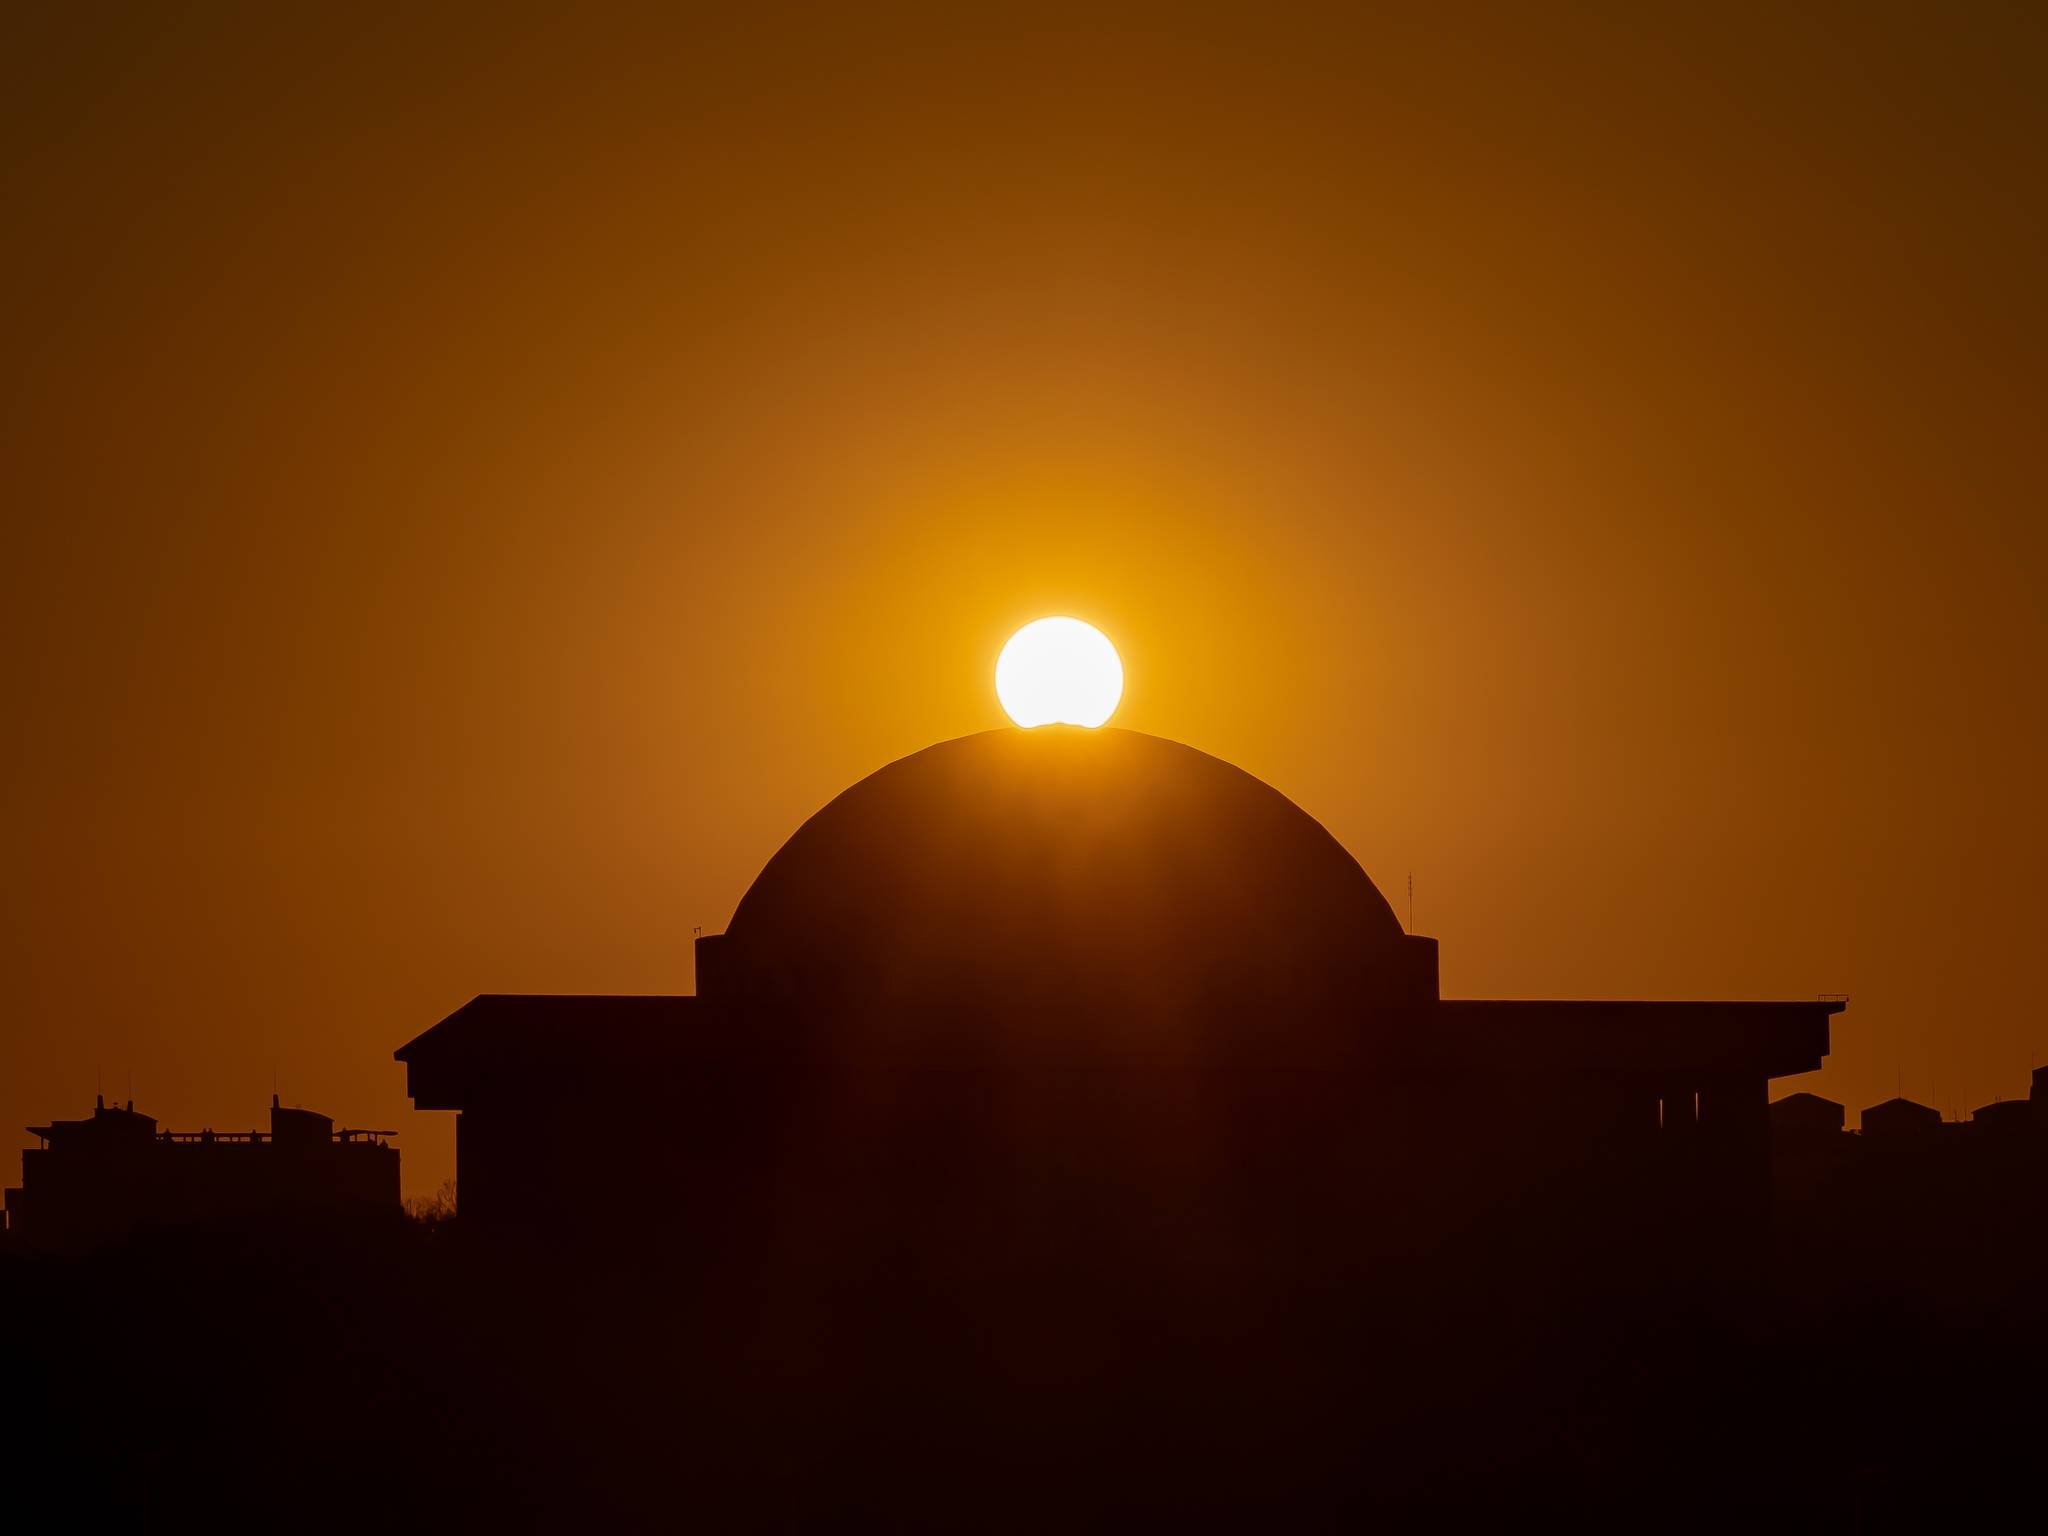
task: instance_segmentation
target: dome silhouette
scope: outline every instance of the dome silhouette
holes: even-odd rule
[[[916,1020],[923,1035],[1003,1016],[1030,1015],[1038,1039],[1070,1033],[1144,1040],[1148,1021],[1174,1020],[1174,1040],[1188,1042],[1187,1020],[1256,1035],[1338,1009],[1346,1016],[1409,997],[1412,967],[1396,915],[1358,863],[1321,825],[1277,791],[1241,770],[1189,747],[1133,731],[1051,728],[996,730],[940,744],[890,764],[851,787],[808,820],[771,859],[740,903],[720,947],[718,989],[824,1017]]]

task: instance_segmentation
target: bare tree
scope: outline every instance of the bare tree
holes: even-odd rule
[[[402,1203],[406,1214],[415,1221],[433,1228],[453,1219],[457,1212],[457,1182],[451,1179],[444,1181],[432,1195],[407,1197]]]

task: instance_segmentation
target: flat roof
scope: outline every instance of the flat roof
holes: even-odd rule
[[[1444,999],[1436,1005],[1442,1025],[1465,1033],[1468,1050],[1515,1070],[1539,1070],[1547,1063],[1570,1063],[1586,1070],[1635,1075],[1761,1074],[1771,1078],[1817,1070],[1830,1048],[1829,1020],[1848,1006],[1843,999],[1825,998],[1810,1001],[1700,1000]]]

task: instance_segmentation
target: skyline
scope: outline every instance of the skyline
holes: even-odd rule
[[[688,992],[692,928],[715,932],[784,837],[847,784],[911,751],[1004,722],[991,677],[1004,637],[1044,613],[1085,617],[1115,642],[1128,682],[1116,722],[1240,763],[1323,823],[1441,952],[1447,996],[1853,997],[1826,1069],[1776,1086],[1867,1106],[1902,1091],[1951,1112],[2022,1093],[2048,1029],[2023,998],[2044,917],[2043,673],[2042,242],[2041,22],[2018,13],[1922,32],[1907,17],[1485,20],[1462,35],[1387,17],[1259,32],[1203,14],[1157,28],[1052,13],[986,31],[934,8],[873,21],[894,46],[854,50],[841,22],[688,29],[194,14],[111,35],[70,16],[9,17],[2,172],[22,239],[0,254],[0,495],[16,515],[0,600],[0,680],[18,738],[7,758],[6,1133],[118,1093],[174,1124],[234,1123],[268,1091],[400,1131],[408,1193],[452,1171],[452,1140],[407,1104],[389,1049],[480,992]]]

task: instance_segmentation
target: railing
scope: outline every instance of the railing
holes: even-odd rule
[[[244,1133],[219,1133],[209,1130],[181,1133],[165,1130],[157,1133],[156,1139],[169,1142],[204,1143],[224,1142],[229,1143],[249,1143],[273,1140],[270,1133],[253,1131]]]
[[[276,1141],[275,1133],[257,1131],[243,1132],[217,1132],[210,1130],[191,1132],[176,1132],[166,1130],[157,1132],[154,1140],[176,1143],[258,1143]],[[337,1143],[381,1145],[384,1141],[397,1135],[396,1131],[344,1128],[333,1131],[320,1139]]]

